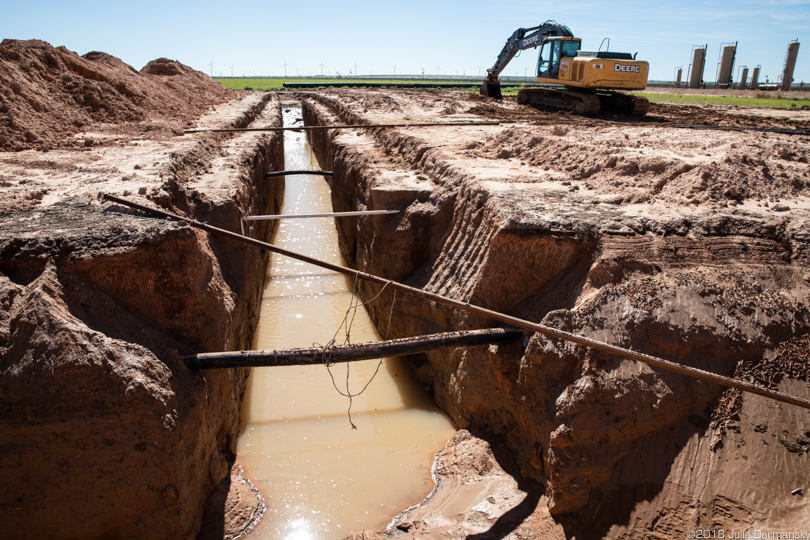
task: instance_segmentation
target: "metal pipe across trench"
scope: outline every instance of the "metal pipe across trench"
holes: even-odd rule
[[[370,274],[326,262],[301,254],[284,249],[271,244],[202,223],[192,219],[160,210],[107,194],[103,194],[104,199],[155,215],[186,222],[193,227],[215,234],[258,247],[295,259],[337,272],[375,283],[419,297],[522,328],[628,359],[635,360],[649,365],[695,378],[733,388],[804,408],[810,410],[810,400],[793,396],[749,383],[616,346],[567,332],[453,299]]]

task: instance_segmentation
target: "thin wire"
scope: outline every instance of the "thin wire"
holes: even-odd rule
[[[334,364],[331,360],[331,355],[341,329],[345,327],[346,336],[344,340],[344,345],[349,345],[351,329],[356,316],[357,310],[375,301],[382,295],[388,284],[384,285],[378,294],[366,302],[360,303],[360,299],[357,289],[359,279],[355,276],[352,298],[342,321],[331,340],[323,348],[322,358],[332,381],[334,387],[339,394],[349,399],[347,414],[352,429],[358,429],[352,420],[351,411],[353,404],[353,398],[362,395],[376,377],[383,363],[383,358],[380,358],[374,373],[360,391],[353,394],[349,389],[350,377],[350,363],[346,362],[346,392],[342,391],[337,384],[331,369]],[[384,338],[387,339],[391,324],[396,296],[395,289],[389,313],[388,325]]]

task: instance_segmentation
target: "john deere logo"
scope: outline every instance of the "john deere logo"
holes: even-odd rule
[[[634,65],[625,65],[617,63],[614,66],[614,71],[619,72],[629,72],[640,73],[640,66]]]

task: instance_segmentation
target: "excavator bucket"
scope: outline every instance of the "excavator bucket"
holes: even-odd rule
[[[480,95],[493,98],[498,100],[502,99],[502,95],[500,85],[500,81],[491,79],[487,77],[481,86],[479,91]]]

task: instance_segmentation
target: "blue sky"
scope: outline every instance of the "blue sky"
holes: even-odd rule
[[[604,38],[610,38],[611,51],[638,53],[638,59],[650,61],[651,79],[672,80],[677,66],[688,70],[693,45],[709,45],[704,80],[715,81],[721,45],[738,41],[734,81],[741,66],[762,66],[760,81],[781,75],[788,43],[797,38],[801,43],[794,80],[810,83],[810,0],[666,1],[617,0],[612,2],[521,0],[410,1],[406,2],[262,1],[251,0],[179,2],[147,0],[125,2],[86,0],[80,3],[37,0],[0,0],[0,38],[40,39],[82,54],[96,50],[112,54],[138,69],[154,58],[169,57],[210,75],[284,75],[286,62],[286,76],[330,74],[408,74],[477,75],[493,64],[505,41],[516,28],[534,26],[550,18],[568,26],[583,40],[583,49],[596,50]],[[506,68],[505,75],[532,74],[537,52],[528,50]]]

